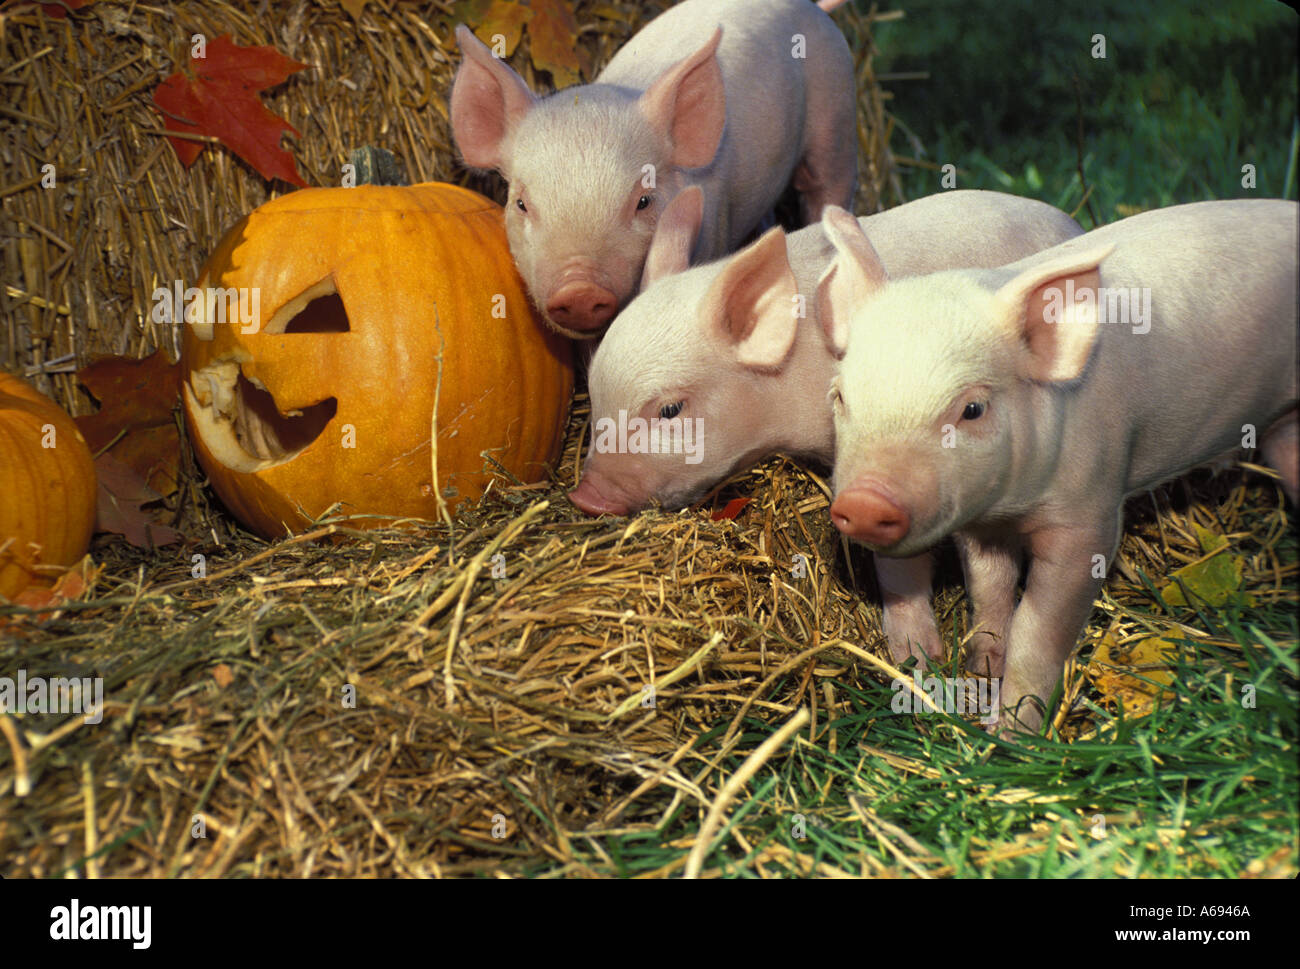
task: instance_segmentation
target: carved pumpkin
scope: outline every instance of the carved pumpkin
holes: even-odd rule
[[[60,570],[76,563],[87,551],[95,520],[97,482],[91,454],[73,419],[53,402],[18,378],[0,372],[0,597],[11,599],[30,584],[52,584]]]
[[[196,293],[185,294],[182,360],[184,410],[197,456],[220,498],[242,522],[268,538],[296,530],[340,501],[342,514],[436,518],[431,432],[437,431],[437,484],[449,505],[482,494],[497,465],[524,482],[540,480],[558,455],[573,379],[569,344],[539,325],[508,251],[501,210],[491,200],[455,186],[434,183],[409,187],[366,187],[299,190],[257,208],[227,233],[203,269]]]

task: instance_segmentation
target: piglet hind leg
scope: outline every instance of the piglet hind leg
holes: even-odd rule
[[[836,137],[825,139],[816,138],[798,164],[794,172],[792,183],[800,197],[800,215],[804,225],[812,225],[821,220],[824,209],[830,204],[852,211],[856,184],[856,136],[839,133]]]
[[[1300,411],[1293,409],[1269,427],[1261,441],[1261,448],[1265,461],[1279,473],[1283,490],[1293,506],[1300,507]]]
[[[882,623],[892,657],[896,663],[901,663],[911,654],[924,666],[928,660],[942,660],[944,650],[932,607],[932,560],[929,552],[912,558],[892,559],[877,555],[874,559],[883,607]]]
[[[1018,535],[1002,540],[962,532],[955,537],[973,610],[969,650],[965,664],[966,672],[977,676],[1002,677],[1004,670],[1010,626],[1016,606],[1016,595],[1021,569],[1021,551]]]
[[[1091,525],[1053,525],[1041,527],[1029,537],[1030,561],[1025,592],[1012,617],[1000,696],[999,732],[1021,731],[1038,732],[1048,712],[1047,703],[1062,677],[1064,664],[1077,645],[1118,544],[1118,510]]]
[[[800,197],[800,214],[804,225],[812,225],[821,220],[825,207],[835,205],[852,212],[857,178],[857,110],[855,95],[830,76],[823,76],[816,65],[809,65],[815,76],[811,79],[809,113],[805,127],[804,150],[794,170],[792,183]],[[845,78],[851,86],[853,76],[852,60],[846,49],[843,53]]]

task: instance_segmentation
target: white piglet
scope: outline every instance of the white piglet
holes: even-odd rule
[[[670,508],[689,504],[732,473],[780,451],[830,465],[834,451],[834,427],[826,396],[835,373],[835,358],[818,321],[822,304],[852,297],[853,278],[831,269],[836,251],[819,224],[787,236],[775,228],[739,254],[688,270],[689,255],[705,207],[697,188],[680,194],[661,220],[645,267],[649,286],[613,321],[588,367],[593,433],[581,482],[570,498],[587,513],[629,514],[655,500]],[[931,196],[858,221],[839,208],[829,209],[824,222],[865,228],[893,273],[904,276],[957,266],[996,266],[1081,234],[1078,224],[1059,210],[1038,201],[993,192],[955,191]],[[910,561],[877,561],[886,632],[894,657],[943,654],[931,607],[929,556]],[[657,443],[635,433],[653,426],[663,431]]]
[[[1294,504],[1300,484],[1300,428],[1297,423],[1297,204],[1276,199],[1192,203],[1136,215],[995,271],[956,271],[889,282],[880,258],[860,233],[835,231],[836,271],[853,280],[861,295],[837,305],[828,320],[835,343],[848,345],[832,395],[837,444],[832,515],[841,531],[884,555],[912,556],[953,534],[962,557],[976,633],[967,669],[1001,678],[1001,729],[1038,729],[1117,548],[1123,499],[1199,465],[1258,444]],[[1029,561],[1023,597],[1017,603],[1017,586],[1024,557]]]
[[[733,251],[759,224],[791,181],[799,192],[805,220],[816,221],[827,204],[849,205],[856,181],[856,89],[852,54],[827,12],[845,0],[685,0],[649,23],[618,52],[592,84],[571,87],[542,98],[464,26],[456,28],[464,59],[454,81],[450,105],[453,136],[467,165],[500,171],[509,184],[505,221],[512,254],[536,304],[550,325],[572,337],[594,337],[636,292],[656,222],[669,203],[688,185],[703,187],[708,202],[694,257],[703,262]]]

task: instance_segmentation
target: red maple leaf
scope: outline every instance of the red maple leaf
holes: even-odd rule
[[[95,0],[60,0],[56,3],[41,3],[40,6],[44,13],[55,19],[65,19],[69,11],[77,11]]]
[[[187,69],[167,77],[153,93],[154,104],[162,111],[167,130],[214,136],[268,180],[278,178],[295,185],[304,186],[291,154],[279,146],[283,132],[299,132],[264,106],[256,94],[284,82],[290,74],[310,66],[289,59],[271,46],[239,47],[225,34],[208,43],[203,58],[191,57]],[[171,138],[170,142],[187,169],[205,147],[201,142]]]
[[[711,517],[711,521],[734,520],[739,514],[754,499],[747,497],[731,499],[723,509],[712,512]]]

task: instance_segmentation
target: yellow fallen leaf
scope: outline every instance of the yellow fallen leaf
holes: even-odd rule
[[[533,16],[533,11],[515,0],[494,0],[474,30],[476,36],[492,49],[500,57],[508,57],[513,53],[521,38],[524,26]],[[499,36],[504,42],[503,48],[494,47]]]
[[[1207,557],[1176,570],[1160,588],[1162,598],[1170,606],[1189,606],[1182,587],[1209,606],[1218,607],[1230,604],[1249,606],[1254,604],[1254,597],[1240,589],[1244,567],[1243,557],[1228,553],[1228,538],[1193,523],[1199,544]]]
[[[1121,702],[1128,716],[1144,716],[1150,713],[1157,703],[1172,696],[1174,691],[1168,688],[1175,680],[1170,663],[1180,647],[1176,644],[1155,635],[1121,645],[1117,645],[1113,633],[1108,632],[1096,649],[1088,665],[1087,673],[1104,698]]]
[[[627,10],[610,5],[601,5],[591,8],[590,13],[594,16],[604,19],[619,21],[625,23],[629,23],[631,19]]]
[[[578,26],[569,3],[564,0],[529,0],[534,15],[529,24],[531,58],[535,68],[549,72],[556,87],[561,88],[577,83],[581,79],[583,47],[578,43]]]

